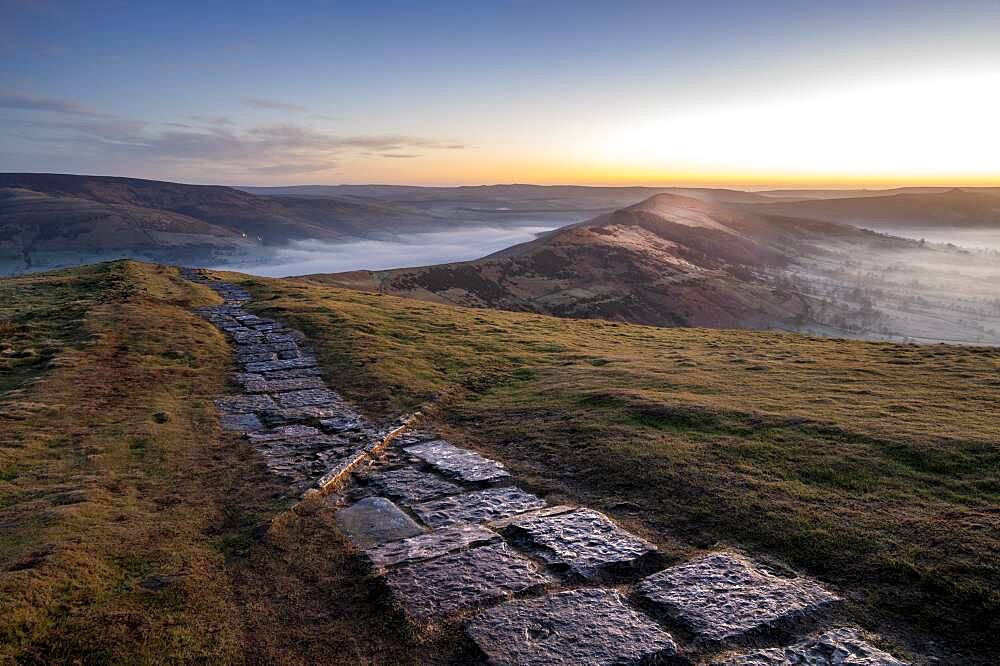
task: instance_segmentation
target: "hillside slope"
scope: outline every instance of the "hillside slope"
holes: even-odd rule
[[[0,174],[0,273],[82,263],[102,259],[130,256],[174,263],[208,263],[267,255],[268,249],[297,239],[339,240],[384,237],[434,225],[433,217],[386,204],[349,201],[330,197],[262,197],[229,187],[189,185],[127,178],[46,174],[6,174]]]
[[[937,192],[904,192],[881,196],[865,196],[749,205],[750,210],[831,221],[886,231],[930,229],[991,229],[1000,233],[1000,189],[953,189]]]
[[[660,194],[634,205],[552,233],[539,239],[473,262],[390,271],[331,276],[306,276],[311,280],[464,305],[528,311],[574,317],[595,317],[655,325],[774,328],[793,328],[811,320],[810,300],[772,280],[804,256],[829,255],[831,247],[902,248],[913,243],[825,222],[758,214],[718,204],[670,194]]]
[[[256,295],[249,308],[304,331],[333,385],[370,415],[391,416],[417,408],[452,441],[505,462],[527,489],[554,502],[583,502],[600,509],[680,559],[721,544],[779,558],[836,586],[850,599],[845,621],[883,629],[919,663],[990,663],[997,637],[997,563],[991,554],[1000,543],[996,522],[998,434],[990,406],[1000,400],[1000,355],[995,348],[925,346],[833,340],[784,333],[648,327],[458,307],[328,287],[312,283],[224,274]]]

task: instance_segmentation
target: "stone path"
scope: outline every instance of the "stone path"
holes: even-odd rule
[[[429,626],[445,621],[463,621],[466,633],[491,664],[587,664],[706,663],[747,666],[780,664],[899,666],[903,663],[868,643],[860,631],[846,627],[823,629],[827,612],[842,600],[813,580],[776,572],[737,553],[720,550],[667,568],[654,545],[622,528],[605,515],[585,507],[549,506],[544,500],[517,487],[502,464],[423,432],[404,431],[401,423],[378,427],[368,422],[322,381],[316,359],[297,331],[242,310],[250,295],[236,287],[185,269],[185,278],[207,285],[221,295],[225,304],[197,311],[229,336],[241,371],[232,377],[242,392],[216,400],[222,427],[242,433],[271,469],[297,493],[338,489],[338,524],[391,588],[400,606],[416,625]]]

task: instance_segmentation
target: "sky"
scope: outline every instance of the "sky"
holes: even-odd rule
[[[443,185],[509,182],[760,187],[943,185],[1000,185],[1000,0],[907,1],[629,2],[377,2],[164,2],[0,0],[0,171],[39,171],[130,176],[198,183],[249,185],[376,183]]]

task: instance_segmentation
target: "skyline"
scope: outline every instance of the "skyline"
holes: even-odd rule
[[[959,2],[945,8],[929,2],[768,3],[765,8],[727,2],[692,8],[683,3],[630,3],[620,8],[588,3],[508,4],[502,8],[440,3],[429,9],[391,3],[366,8],[305,2],[284,10],[272,3],[173,4],[169,9],[103,2],[81,7],[65,3],[0,1],[5,20],[0,30],[0,171],[70,172],[237,185],[368,183],[447,185],[523,182],[546,184],[724,186],[729,187],[885,187],[915,185],[1000,185],[1000,135],[994,128],[1000,105],[1000,2]]]

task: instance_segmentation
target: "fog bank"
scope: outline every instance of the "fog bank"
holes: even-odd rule
[[[335,244],[313,240],[292,242],[289,246],[278,249],[270,259],[263,261],[220,265],[212,268],[222,270],[231,270],[269,277],[283,277],[319,273],[333,273],[364,269],[379,270],[472,260],[535,238],[537,234],[557,228],[557,224],[547,226],[489,227],[405,235],[391,241],[365,240]]]

